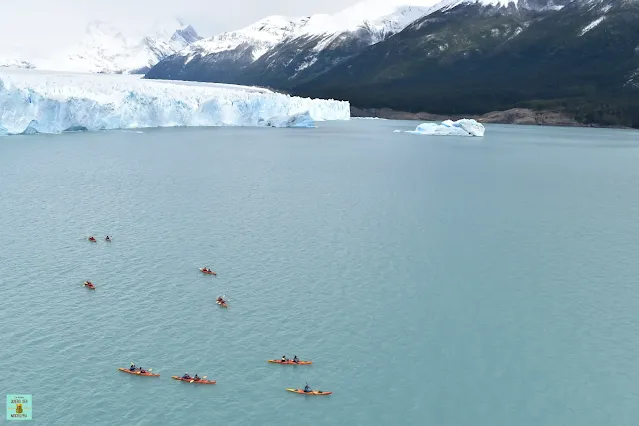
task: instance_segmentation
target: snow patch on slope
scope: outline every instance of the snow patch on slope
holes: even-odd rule
[[[266,89],[222,84],[152,80],[141,79],[137,76],[60,73],[55,73],[33,70],[0,70],[0,130],[3,134],[42,133],[55,133],[76,129],[97,130],[184,126],[247,126],[264,125],[273,117],[287,117],[285,122],[291,119],[293,124],[303,123],[302,117],[312,120],[343,120],[351,118],[349,102],[293,97],[273,92]]]
[[[400,31],[412,22],[420,17],[439,0],[366,0],[332,15],[320,14],[305,17],[293,18],[278,16],[270,16],[242,29],[221,34],[195,43],[179,54],[185,56],[187,63],[199,56],[234,50],[242,45],[253,46],[253,60],[256,60],[277,44],[285,40],[292,40],[297,38],[314,39],[321,37],[320,42],[315,46],[314,51],[319,51],[325,48],[343,33],[357,31],[363,29],[369,30],[373,36],[373,43],[380,41],[389,35]]]
[[[254,46],[253,59],[256,60],[273,46],[278,43],[286,37],[291,35],[298,27],[303,26],[306,22],[308,18],[288,18],[281,16],[270,16],[239,30],[228,32],[195,42],[179,54],[187,57],[187,63],[197,56],[210,54],[233,50],[244,44]]]
[[[580,35],[581,36],[582,36],[596,27],[605,19],[605,15],[593,21],[581,30]]]
[[[296,36],[302,36],[341,33],[347,31],[354,31],[359,28],[368,27],[379,31],[394,32],[403,28],[420,17],[431,7],[438,3],[438,0],[365,0],[332,15],[324,14],[319,14],[311,16],[306,24],[298,30]]]
[[[433,6],[433,9],[438,10],[446,11],[456,7],[463,4],[475,4],[487,7],[495,7],[499,8],[503,7],[507,7],[512,4],[516,7],[518,6],[518,0],[444,0],[439,3]]]

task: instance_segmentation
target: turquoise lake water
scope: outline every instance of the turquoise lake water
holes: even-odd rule
[[[639,131],[488,126],[485,138],[429,137],[391,132],[395,129],[413,129],[417,123],[354,119],[350,122],[320,123],[317,129],[213,128],[0,137],[0,392],[32,394],[34,422],[49,425],[423,425],[443,426],[636,425],[639,413]],[[272,366],[265,361],[285,354],[315,361],[312,366]],[[116,371],[133,361],[162,375],[158,378],[136,377]],[[192,385],[169,379],[187,372],[218,380],[215,386]],[[285,388],[305,385],[335,393],[324,398],[286,393]],[[228,311],[213,303],[221,293],[230,298]],[[203,276],[197,268],[209,265],[219,276]],[[87,278],[97,284],[94,292],[81,287]],[[86,241],[91,234],[99,238],[97,245]]]

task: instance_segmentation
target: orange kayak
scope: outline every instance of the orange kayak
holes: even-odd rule
[[[205,271],[204,268],[199,268],[199,270],[205,274],[213,275],[217,275],[216,272],[212,271]]]
[[[173,379],[185,382],[190,382],[193,380],[192,384],[193,383],[202,384],[216,384],[216,382],[215,380],[211,381],[212,380],[206,380],[202,379],[195,381],[193,378],[189,379],[183,379],[182,377],[178,376],[172,376],[172,380]]]
[[[331,392],[326,392],[317,390],[313,390],[309,392],[304,392],[304,390],[303,389],[299,389],[287,388],[286,390],[290,392],[301,394],[310,395],[329,395],[333,393]]]
[[[148,372],[142,373],[138,370],[134,371],[131,371],[127,368],[119,368],[118,370],[129,374],[143,376],[155,377],[159,377],[161,375],[159,374],[155,374]]]
[[[291,360],[284,361],[280,360],[268,360],[269,363],[275,363],[289,365],[308,365],[312,364],[312,361],[304,361],[294,362]]]

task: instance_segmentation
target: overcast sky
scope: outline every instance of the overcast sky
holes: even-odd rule
[[[40,49],[46,46],[72,42],[82,34],[88,22],[98,19],[111,23],[127,32],[150,26],[155,19],[165,19],[176,16],[193,25],[202,36],[209,36],[222,32],[240,28],[268,15],[301,16],[319,13],[333,13],[354,4],[357,0],[301,0],[296,1],[286,0],[125,0],[0,0],[0,9],[2,13],[2,23],[0,23],[0,52],[18,49],[27,52],[29,47]]]

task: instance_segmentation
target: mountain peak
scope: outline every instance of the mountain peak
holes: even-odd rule
[[[202,38],[197,32],[191,24],[186,26],[182,26],[182,28],[176,30],[171,37],[170,41],[174,43],[182,43],[184,47],[198,41],[202,39]]]

